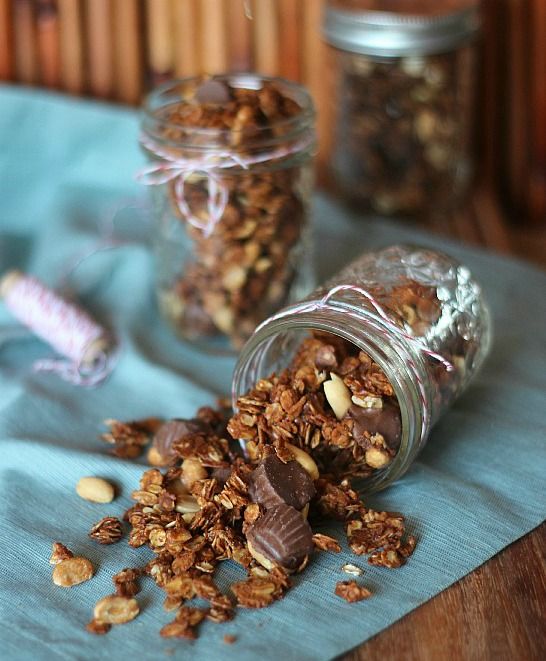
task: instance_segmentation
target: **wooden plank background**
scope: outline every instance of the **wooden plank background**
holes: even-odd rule
[[[326,48],[319,35],[323,0],[0,0],[0,80],[40,86],[136,105],[154,84],[172,76],[252,70],[300,81],[309,87],[318,107],[322,162],[327,158],[329,137],[328,87],[325,82]],[[546,227],[546,0],[483,0],[484,28],[481,42],[480,95],[476,149],[480,175],[479,189],[487,192],[474,200],[474,208],[488,207],[487,219],[475,223],[462,216],[450,223],[457,236],[466,228],[468,238],[496,234],[491,246],[502,249],[507,240],[498,229],[508,217],[517,227]],[[492,222],[490,211],[498,215]]]

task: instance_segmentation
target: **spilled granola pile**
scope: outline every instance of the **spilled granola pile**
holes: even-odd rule
[[[388,463],[396,452],[398,412],[390,385],[376,363],[346,343],[327,336],[316,336],[305,340],[289,368],[280,374],[261,381],[238,402],[239,411],[230,418],[226,410],[201,407],[194,419],[128,423],[110,421],[110,430],[104,437],[119,455],[133,456],[151,440],[147,458],[155,466],[144,473],[132,497],[136,502],[123,516],[130,527],[128,543],[133,547],[148,546],[156,555],[144,568],[126,568],[113,577],[115,594],[100,601],[87,630],[97,634],[106,633],[111,625],[129,621],[139,613],[135,598],[142,578],[149,575],[165,593],[164,609],[174,614],[174,619],[160,630],[163,637],[196,638],[198,625],[205,619],[218,623],[232,619],[237,607],[262,608],[283,597],[291,585],[291,574],[303,571],[315,552],[341,552],[339,540],[312,530],[316,523],[332,518],[343,523],[351,551],[358,556],[367,555],[369,564],[390,568],[400,567],[415,548],[415,538],[406,535],[403,515],[366,508],[348,477],[366,475]],[[217,568],[223,560],[232,560],[245,568],[248,577],[231,585],[229,594],[223,594],[213,579]],[[335,594],[351,603],[371,596],[371,592],[354,578],[331,585]],[[109,544],[119,540],[119,520],[107,516],[93,527],[90,534],[98,543]],[[342,570],[356,578],[364,572],[353,564],[344,564]],[[61,560],[56,569],[72,558],[59,544],[56,551]],[[209,602],[205,608],[191,601],[196,597]],[[242,452],[239,439],[246,441],[246,455]]]

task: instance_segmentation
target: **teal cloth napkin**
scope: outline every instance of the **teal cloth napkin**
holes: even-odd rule
[[[143,468],[134,462],[112,458],[97,437],[104,418],[130,419],[151,415],[184,417],[228,391],[234,362],[231,358],[211,358],[178,343],[158,319],[151,292],[152,262],[136,211],[121,213],[116,232],[134,242],[85,261],[70,282],[94,316],[115,329],[122,347],[119,363],[109,381],[92,391],[74,387],[51,375],[31,373],[32,360],[52,353],[39,341],[30,337],[0,343],[0,541],[2,552],[0,575],[0,647],[4,658],[31,660],[127,658],[144,659],[174,658],[319,660],[332,658],[368,639],[457,580],[543,521],[546,512],[545,379],[546,275],[530,266],[439,240],[395,224],[355,220],[328,199],[318,197],[314,206],[319,239],[316,258],[320,279],[330,275],[363,250],[402,241],[441,247],[466,262],[483,284],[494,313],[495,341],[489,360],[475,382],[436,427],[427,446],[406,476],[386,491],[368,498],[369,506],[403,511],[419,543],[414,555],[403,569],[390,570],[372,567],[353,555],[319,553],[283,600],[262,611],[240,609],[234,621],[221,625],[205,623],[196,642],[161,640],[157,631],[173,617],[161,609],[163,593],[147,579],[138,598],[143,612],[134,622],[113,628],[105,637],[94,637],[84,630],[97,599],[112,592],[111,576],[124,567],[142,565],[152,552],[132,549],[123,543],[102,548],[86,536],[90,526],[104,515],[118,515],[132,503],[129,496]],[[55,285],[70,259],[97,243],[97,222],[116,201],[142,193],[131,178],[142,161],[137,148],[137,116],[130,110],[6,87],[0,90],[0,271],[16,265]],[[52,540],[59,540],[94,563],[96,575],[91,581],[69,590],[53,586],[49,561]],[[334,595],[335,582],[349,578],[339,570],[347,560],[365,568],[361,581],[375,593],[372,599],[351,606]],[[83,475],[101,475],[118,485],[120,496],[110,505],[93,504],[76,497],[74,486]],[[243,573],[226,562],[220,576],[224,588]],[[0,334],[15,324],[0,303]],[[237,636],[235,645],[224,644],[224,633]],[[342,536],[340,528],[325,526],[324,530]]]

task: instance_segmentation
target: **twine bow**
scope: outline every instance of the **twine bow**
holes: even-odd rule
[[[140,170],[135,177],[145,185],[159,185],[174,182],[174,194],[178,208],[186,220],[193,226],[202,231],[205,237],[209,237],[222,217],[229,199],[229,187],[218,172],[238,166],[247,171],[251,165],[278,159],[304,150],[314,142],[314,135],[310,135],[289,145],[283,145],[275,149],[254,155],[241,155],[226,150],[209,153],[199,158],[185,158],[171,153],[143,134],[140,139],[140,143],[147,150],[162,160]],[[207,217],[204,221],[193,213],[186,199],[185,192],[186,181],[194,176],[200,176],[205,180],[208,193],[207,204]]]
[[[337,285],[331,289],[317,302],[312,301],[299,307],[297,311],[304,312],[312,312],[323,308],[328,307],[330,299],[339,292],[344,291],[354,291],[358,293],[368,300],[377,313],[388,327],[391,332],[410,341],[416,345],[418,349],[426,355],[442,364],[448,372],[453,370],[455,367],[440,354],[428,349],[418,337],[408,334],[392,321],[375,298],[368,292],[362,288],[351,285]],[[263,322],[257,327],[256,332],[261,329],[264,325],[270,321],[282,318],[291,313],[291,310],[282,310]]]

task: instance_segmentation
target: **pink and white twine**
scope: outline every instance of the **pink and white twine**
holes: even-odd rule
[[[272,150],[253,155],[242,155],[229,150],[212,151],[199,158],[185,158],[166,149],[143,134],[140,139],[141,145],[149,152],[156,156],[160,161],[142,169],[136,175],[137,180],[148,186],[161,185],[174,181],[174,194],[179,211],[190,224],[203,232],[206,237],[210,236],[223,215],[229,199],[229,187],[222,179],[221,172],[237,166],[247,171],[250,166],[280,159],[304,150],[313,143],[314,137],[310,136],[289,145],[283,145]],[[204,220],[194,215],[185,197],[185,184],[193,175],[205,178],[208,192],[207,207],[207,218]]]
[[[34,371],[54,372],[70,383],[83,386],[94,386],[104,380],[113,369],[114,353],[107,354],[104,350],[98,352],[91,364],[86,363],[86,353],[93,343],[106,336],[105,330],[98,324],[81,308],[67,301],[32,276],[20,275],[11,286],[4,297],[5,305],[18,320],[67,359],[46,359],[36,361],[33,366]]]

